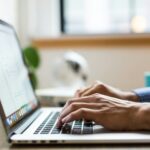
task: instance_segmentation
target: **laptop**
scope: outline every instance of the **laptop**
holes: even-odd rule
[[[58,129],[56,125],[61,108],[57,108],[49,107],[45,108],[41,107],[39,102],[35,95],[34,91],[32,88],[28,75],[28,71],[25,64],[23,59],[21,50],[16,34],[12,26],[8,24],[3,21],[0,21],[0,113],[3,125],[9,142],[13,144],[62,144],[93,144],[116,143],[150,143],[150,137],[149,133],[141,132],[112,132],[105,130],[101,125],[97,125],[93,122],[81,120],[76,120],[70,123],[66,124],[59,128]]]

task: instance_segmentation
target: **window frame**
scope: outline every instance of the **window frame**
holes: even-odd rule
[[[60,2],[60,33],[61,31],[62,35],[71,36],[91,36],[95,35],[98,36],[96,35],[100,36],[104,36],[115,35],[119,36],[134,35],[150,35],[150,32],[136,33],[132,32],[132,31],[128,33],[85,33],[81,34],[83,33],[79,34],[81,33],[77,34],[67,33],[65,30],[65,15],[64,11],[65,12],[64,10],[66,9],[65,7],[65,3],[64,1],[66,0],[59,0]],[[132,5],[134,4],[132,3],[131,3]]]
[[[64,12],[64,8],[65,10],[64,5],[64,0],[60,0],[60,29],[61,33],[67,34],[65,32],[64,23],[65,25]]]

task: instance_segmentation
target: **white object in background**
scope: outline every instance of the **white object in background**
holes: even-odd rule
[[[40,89],[36,90],[36,94],[38,98],[43,106],[55,106],[55,107],[59,106],[63,106],[66,102],[67,100],[72,98],[74,96],[76,89],[71,89],[67,87],[60,87],[58,88],[54,88],[44,89]]]
[[[62,58],[58,58],[54,64],[53,72],[54,80],[54,86],[59,87],[67,87],[73,89],[78,89],[86,85],[87,79],[88,79],[89,71],[88,65],[86,59],[77,53],[73,52],[68,52],[63,55]]]

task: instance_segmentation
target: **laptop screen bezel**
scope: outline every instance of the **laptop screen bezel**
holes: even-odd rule
[[[40,103],[36,96],[34,91],[33,88],[32,86],[32,88],[33,92],[36,98],[37,104],[34,109],[33,109],[26,114],[12,126],[11,127],[7,127],[6,124],[6,119],[7,117],[5,115],[4,110],[1,103],[1,97],[0,100],[0,111],[1,119],[7,135],[8,136],[10,135],[10,131],[11,133],[14,128],[15,130],[15,125],[16,127],[18,123],[19,124],[21,121],[29,116],[40,107]],[[27,69],[27,64],[25,63],[25,59],[24,59],[20,43],[16,33],[13,27],[14,26],[12,26],[9,24],[1,20],[0,21],[0,25],[4,25],[2,26],[9,28],[13,31],[14,36],[16,39],[16,41],[19,47],[23,62]],[[31,84],[31,81],[30,82]]]

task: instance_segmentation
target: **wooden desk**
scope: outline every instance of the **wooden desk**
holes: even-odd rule
[[[9,144],[7,142],[5,133],[3,129],[1,121],[0,122],[0,150],[36,150],[34,149],[39,150],[80,150],[78,149],[85,150],[107,150],[111,149],[116,150],[131,150],[129,149],[136,150],[149,150],[150,148],[150,144],[148,145],[24,145],[16,146],[12,146]]]

